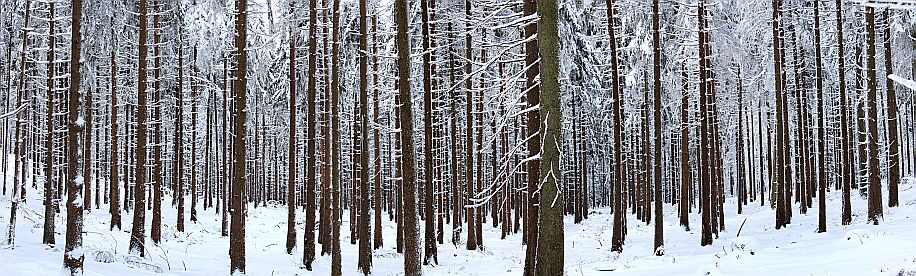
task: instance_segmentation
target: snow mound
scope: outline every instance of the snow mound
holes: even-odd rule
[[[855,229],[847,232],[843,237],[844,240],[851,241],[855,241],[859,243],[859,244],[863,244],[867,241],[871,240],[875,238],[875,233],[869,230],[863,229]]]

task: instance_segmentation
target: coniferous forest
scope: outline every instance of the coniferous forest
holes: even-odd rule
[[[514,0],[0,0],[0,182],[0,275],[545,275],[916,275],[916,50],[916,0]]]

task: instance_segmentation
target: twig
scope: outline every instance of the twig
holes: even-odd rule
[[[736,238],[740,236],[741,231],[747,220],[747,218],[745,218],[742,223],[736,235]]]

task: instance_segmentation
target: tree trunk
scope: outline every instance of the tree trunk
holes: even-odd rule
[[[655,211],[654,216],[655,221],[654,234],[654,250],[656,256],[664,255],[663,243],[664,245],[662,198],[662,176],[664,167],[662,163],[662,137],[661,96],[661,65],[660,25],[659,0],[653,0],[652,32],[653,38],[653,72],[654,80],[653,84],[654,94],[654,121],[655,133],[654,156],[654,178],[652,182],[654,189],[654,207]]]
[[[244,273],[246,267],[245,242],[245,188],[247,183],[246,170],[246,162],[247,158],[246,147],[247,91],[247,0],[236,0],[235,5],[236,12],[234,46],[235,67],[232,71],[233,108],[232,163],[231,187],[230,200],[232,205],[231,210],[230,243],[229,249],[230,261],[230,273]]]
[[[562,136],[561,130],[562,110],[560,97],[559,72],[559,45],[557,0],[538,0],[537,12],[540,17],[537,32],[539,42],[541,91],[540,96],[540,118],[545,124],[539,140],[544,141],[544,148],[540,162],[540,170],[545,173],[540,192],[539,203],[540,209],[537,249],[537,275],[564,275],[564,252],[563,197],[559,195],[562,179],[560,155]]]
[[[371,223],[369,210],[370,200],[369,196],[370,182],[369,176],[368,121],[368,64],[367,49],[368,45],[367,20],[367,0],[361,0],[359,4],[359,45],[358,58],[360,78],[359,83],[359,104],[356,117],[359,121],[353,123],[358,125],[358,133],[359,150],[357,158],[359,163],[359,198],[359,251],[358,268],[366,275],[370,274],[372,265],[371,228]],[[335,5],[339,5],[339,0],[335,0]],[[334,17],[338,17],[337,8]]]
[[[527,158],[532,159],[540,154],[540,140],[536,138],[539,132],[540,122],[540,116],[537,108],[540,100],[539,84],[537,80],[539,73],[539,44],[536,38],[538,27],[536,21],[528,24],[524,27],[524,37],[536,37],[525,43],[525,66],[529,69],[525,72],[527,95],[523,95],[527,100],[527,108],[531,110],[527,111],[527,124],[525,136],[527,141]],[[532,276],[537,275],[538,220],[539,216],[538,207],[535,201],[538,197],[540,164],[529,159],[526,164],[527,174],[525,208],[524,238],[526,245],[526,255],[524,271],[524,276]],[[524,16],[535,16],[537,12],[537,0],[524,0]]]
[[[296,214],[296,190],[297,170],[296,166],[297,162],[296,155],[297,151],[296,126],[296,112],[297,108],[296,93],[296,50],[298,31],[296,27],[289,26],[289,89],[288,100],[289,114],[288,121],[289,125],[288,160],[287,205],[288,216],[287,217],[287,227],[286,250],[287,254],[292,254],[292,250],[296,245]],[[291,16],[295,16],[295,3],[290,1],[290,12]]]
[[[147,56],[147,47],[148,28],[147,24],[148,10],[148,0],[140,0],[140,18],[139,23],[140,31],[138,45],[138,70],[137,109],[136,116],[137,124],[136,131],[135,168],[135,194],[132,227],[129,250],[129,254],[138,254],[142,257],[145,256],[145,233],[146,195],[145,195],[147,171],[146,164],[147,153],[146,149],[147,131]]]
[[[82,19],[82,0],[73,0],[71,6],[72,11],[71,38],[70,80],[68,106],[68,146],[71,151],[67,156],[68,197],[67,202],[67,224],[65,246],[63,261],[64,267],[69,270],[71,275],[82,275],[85,256],[82,249],[83,239],[83,212],[85,204],[91,199],[88,193],[84,196],[80,196],[81,186],[90,187],[84,182],[90,176],[82,174],[79,162],[78,135],[83,131],[83,127],[86,122],[84,118],[79,117],[79,103],[80,97],[79,92],[81,80],[80,70],[81,32],[80,28]],[[89,167],[89,163],[81,165]],[[88,155],[89,151],[81,153]]]
[[[867,60],[866,64],[867,84],[866,83],[867,95],[866,102],[868,113],[866,116],[868,132],[868,213],[868,222],[877,225],[883,217],[883,208],[881,191],[880,166],[877,144],[878,135],[877,122],[877,89],[876,62],[875,58],[877,45],[876,45],[875,15],[874,8],[866,6],[865,10],[866,28],[867,32],[866,37],[866,50]]]
[[[317,0],[310,0],[309,21],[309,30],[310,36],[308,48],[309,53],[308,64],[308,75],[309,77],[307,91],[307,113],[306,148],[307,152],[305,156],[307,160],[305,182],[305,213],[306,217],[305,221],[304,242],[304,249],[303,262],[307,270],[312,271],[312,263],[315,258],[315,202],[316,198],[315,185],[315,171],[316,167],[315,144],[315,126],[317,122],[315,108],[316,83],[318,76],[316,71],[317,59]]]
[[[436,241],[435,208],[433,193],[434,186],[433,181],[433,152],[432,99],[432,79],[431,62],[429,10],[429,1],[421,1],[422,39],[422,44],[424,49],[422,70],[423,74],[424,120],[424,151],[425,201],[425,228],[424,251],[423,264],[428,265],[432,263],[438,264]]]
[[[410,89],[410,53],[408,33],[408,23],[407,0],[395,0],[394,7],[394,14],[396,29],[395,44],[397,48],[398,80],[399,95],[401,105],[399,109],[401,124],[401,145],[403,160],[402,165],[403,207],[404,239],[404,276],[416,276],[421,274],[420,262],[419,233],[416,204],[417,187],[415,178],[413,140],[412,99]]]
[[[886,84],[887,112],[887,126],[886,124],[888,155],[888,206],[893,207],[898,206],[898,184],[900,180],[899,155],[897,102],[895,90],[895,82],[889,78],[885,78]],[[883,43],[885,63],[885,72],[888,77],[893,73],[893,65],[891,45],[892,45],[892,33],[890,29],[890,13],[889,8],[885,8],[883,15],[884,22],[883,31]]]

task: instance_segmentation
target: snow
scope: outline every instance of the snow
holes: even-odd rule
[[[912,90],[916,91],[916,81],[907,79],[894,74],[893,74],[886,76],[890,79],[898,83],[899,84],[904,86]]]
[[[726,198],[726,229],[710,246],[700,247],[699,215],[690,214],[691,232],[677,225],[677,209],[665,203],[665,256],[654,256],[652,245],[654,225],[642,223],[631,215],[627,217],[629,228],[624,251],[619,254],[610,251],[612,217],[606,208],[593,209],[588,219],[576,225],[569,216],[565,220],[566,275],[899,275],[916,275],[916,189],[916,180],[907,177],[900,187],[901,207],[885,208],[885,219],[877,226],[866,222],[866,201],[854,195],[852,225],[840,225],[840,193],[830,190],[827,202],[828,232],[816,234],[817,208],[811,209],[807,215],[795,213],[789,226],[778,231],[774,227],[774,211],[755,202],[745,208],[745,214],[736,214],[734,198]],[[85,275],[229,275],[228,238],[220,236],[220,216],[211,209],[198,209],[199,223],[186,222],[186,232],[178,232],[175,227],[176,210],[168,204],[163,204],[162,242],[158,246],[146,237],[146,257],[128,255],[127,250],[132,214],[122,213],[124,229],[109,231],[108,206],[104,205],[85,214],[84,245],[79,253],[87,256],[85,263]],[[302,234],[304,219],[301,209],[297,214],[297,246],[292,255],[285,254],[286,207],[281,204],[255,208],[249,205],[247,226],[247,275],[330,275],[330,255],[320,255],[321,246],[317,244],[314,271],[306,271],[302,266]],[[484,227],[484,250],[466,251],[463,244],[457,246],[450,244],[451,226],[445,224],[443,244],[439,246],[439,265],[422,267],[424,275],[521,275],[524,263],[524,251],[520,232],[501,240],[499,229],[494,229],[489,218]],[[56,216],[56,248],[41,245],[41,193],[30,189],[28,202],[19,214],[15,247],[0,246],[0,261],[4,266],[1,275],[53,275],[60,271],[65,228],[64,211]],[[373,275],[397,275],[403,273],[403,257],[395,251],[396,228],[385,213],[383,225],[384,247],[373,252]],[[356,267],[358,246],[350,243],[348,229],[349,213],[345,211],[341,239],[344,275],[360,275]],[[9,196],[0,198],[0,225],[9,222]],[[737,228],[745,224],[737,238]],[[165,195],[163,202],[170,202],[171,198]],[[147,228],[152,216],[147,214]]]

